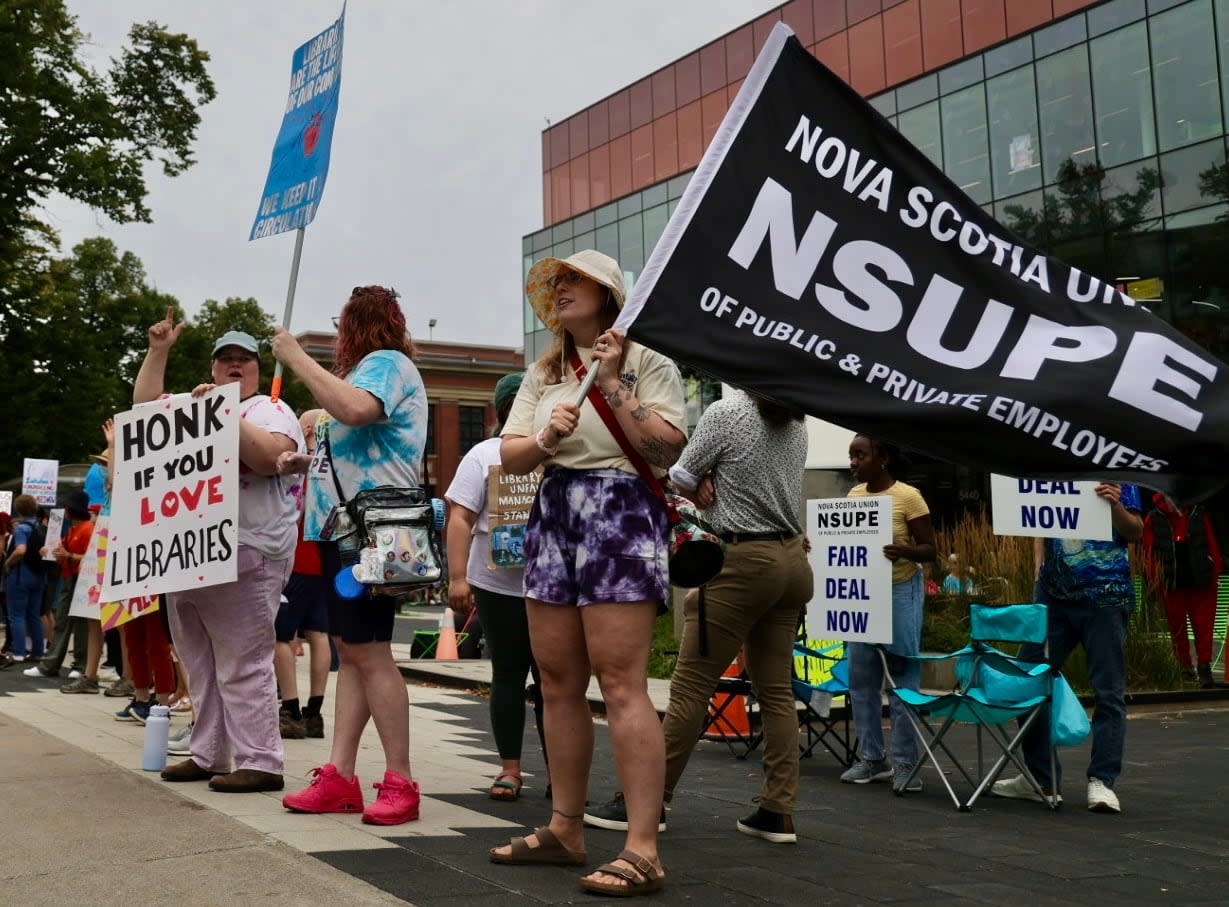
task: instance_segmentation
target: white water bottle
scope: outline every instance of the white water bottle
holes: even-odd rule
[[[169,708],[164,705],[152,705],[146,722],[142,766],[144,771],[160,771],[166,766],[169,734]]]

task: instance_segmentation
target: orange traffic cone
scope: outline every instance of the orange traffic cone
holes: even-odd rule
[[[726,738],[747,739],[751,737],[751,731],[745,697],[740,694],[724,692],[720,685],[711,698],[708,711],[709,723],[703,735],[705,739],[721,740]],[[734,660],[723,673],[723,678],[738,678],[743,671],[739,660]]]
[[[454,612],[446,606],[440,620],[439,635],[435,651],[435,660],[458,660],[458,643],[455,628]]]

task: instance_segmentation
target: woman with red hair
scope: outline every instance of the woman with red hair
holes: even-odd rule
[[[298,376],[325,412],[316,426],[316,454],[286,454],[278,463],[282,473],[306,472],[303,539],[318,541],[329,511],[358,492],[380,486],[417,487],[426,444],[428,408],[424,384],[412,360],[413,348],[395,290],[377,286],[355,287],[337,320],[338,332],[334,370],[330,373],[309,357],[290,333],[278,327],[271,346],[275,357]],[[408,693],[390,650],[396,605],[390,596],[367,592],[357,600],[340,600],[330,579],[343,568],[336,542],[320,541],[329,606],[329,624],[339,657],[333,738],[329,763],[313,771],[310,786],[283,799],[284,807],[300,813],[362,812],[366,824],[396,825],[419,818],[419,787],[412,779],[409,757]],[[384,750],[386,770],[375,801],[364,809],[363,792],[354,770],[360,738],[369,718],[374,722]]]

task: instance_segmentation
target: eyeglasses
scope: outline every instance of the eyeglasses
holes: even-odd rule
[[[339,329],[340,325],[340,316],[333,316],[331,320],[332,324],[335,329]]]
[[[562,270],[554,275],[548,280],[548,284],[551,289],[556,289],[561,285],[566,284],[570,286],[575,286],[588,279],[586,276],[571,270]]]

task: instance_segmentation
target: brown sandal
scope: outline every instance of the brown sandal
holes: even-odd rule
[[[505,771],[497,775],[489,789],[488,795],[492,800],[507,801],[514,801],[518,799],[522,786],[522,776],[517,772]]]
[[[584,865],[587,861],[587,852],[572,850],[566,847],[548,827],[534,828],[533,835],[538,839],[538,847],[532,847],[528,845],[526,837],[515,837],[510,840],[511,851],[507,854],[499,854],[493,847],[489,852],[490,862],[507,865],[544,865],[575,866]]]
[[[616,859],[629,863],[632,869],[617,865],[613,862],[601,865],[594,871],[616,876],[626,881],[625,885],[595,880],[586,877],[580,879],[581,888],[587,892],[617,897],[628,897],[652,894],[662,890],[665,884],[664,874],[659,872],[650,861],[629,850],[623,850]]]

